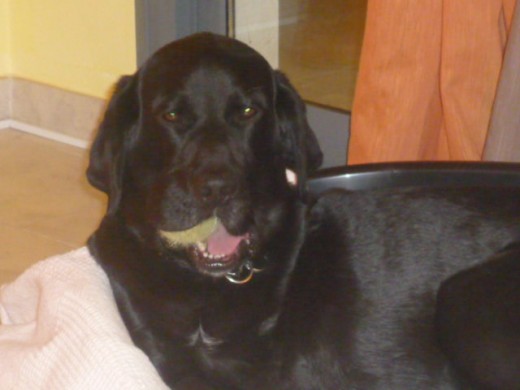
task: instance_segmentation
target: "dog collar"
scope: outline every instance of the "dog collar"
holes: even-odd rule
[[[246,284],[252,279],[254,274],[262,271],[264,269],[256,268],[254,267],[252,261],[248,260],[232,271],[228,272],[225,276],[228,281],[234,284]]]

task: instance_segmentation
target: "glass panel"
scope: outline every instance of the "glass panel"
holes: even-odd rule
[[[366,14],[367,0],[235,0],[233,9],[234,15],[234,36],[250,44],[265,55],[273,65],[286,73],[307,102],[346,111],[351,111],[357,74]]]

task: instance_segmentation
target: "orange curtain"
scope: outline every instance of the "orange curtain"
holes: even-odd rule
[[[508,34],[516,0],[368,0],[367,20],[353,109],[349,157],[349,164],[385,161],[443,160],[481,160]]]

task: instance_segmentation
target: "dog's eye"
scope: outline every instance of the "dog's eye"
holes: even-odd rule
[[[179,115],[177,112],[173,111],[170,111],[163,114],[163,119],[168,122],[175,122],[179,120]]]
[[[252,118],[257,114],[257,110],[254,108],[249,106],[247,106],[243,108],[242,109],[240,114],[243,119],[248,119]]]

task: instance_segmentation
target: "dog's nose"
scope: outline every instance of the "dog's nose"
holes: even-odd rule
[[[211,176],[209,177],[202,177],[195,181],[193,188],[195,196],[203,203],[214,207],[225,203],[229,201],[236,191],[236,183],[230,178],[223,176]]]
[[[220,178],[216,178],[206,181],[201,189],[201,193],[203,200],[208,201],[212,201],[223,202],[227,201],[233,192],[233,188],[232,183],[228,181]]]

